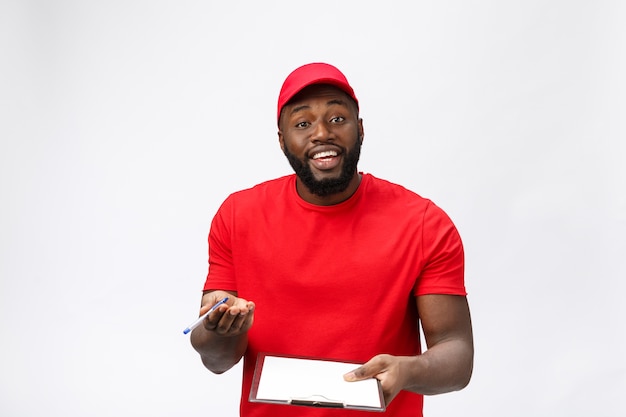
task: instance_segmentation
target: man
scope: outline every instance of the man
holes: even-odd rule
[[[376,377],[381,383],[389,416],[422,416],[423,394],[436,394],[462,389],[470,380],[473,361],[473,338],[464,282],[463,248],[458,232],[449,217],[435,204],[402,187],[356,170],[365,131],[356,96],[345,76],[335,67],[322,63],[312,63],[294,70],[285,80],[278,99],[278,140],[295,173],[228,196],[214,217],[209,235],[209,270],[202,299],[201,315],[226,295],[229,303],[217,307],[191,335],[191,341],[206,367],[214,373],[224,373],[244,357],[241,416],[304,416],[357,415],[365,412],[249,402],[255,360],[260,352],[364,363],[343,377],[347,382]],[[421,353],[418,322],[422,327],[428,349]]]

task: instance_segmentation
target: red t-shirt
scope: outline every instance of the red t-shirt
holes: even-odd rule
[[[358,189],[350,199],[334,206],[317,206],[306,202],[297,195],[294,175],[279,178],[230,195],[221,206],[213,220],[209,237],[209,271],[204,289],[237,290],[238,295],[256,303],[254,323],[249,333],[248,348],[245,355],[241,407],[242,417],[334,416],[371,415],[367,412],[256,403],[248,401],[256,358],[260,352],[332,359],[353,362],[365,362],[377,354],[414,355],[421,354],[415,296],[427,294],[465,295],[463,246],[457,230],[447,215],[433,203],[398,185],[364,174]],[[421,416],[423,396],[403,391],[388,405],[386,416]]]

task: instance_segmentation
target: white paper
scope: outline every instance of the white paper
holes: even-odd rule
[[[378,381],[374,378],[362,381],[347,382],[343,379],[343,375],[357,368],[360,364],[286,357],[265,356],[256,394],[256,400],[285,401],[313,398],[342,403],[348,407],[358,407],[383,408],[379,392]]]

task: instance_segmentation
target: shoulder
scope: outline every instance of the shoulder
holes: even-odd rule
[[[410,199],[425,200],[425,199],[415,192],[399,184],[383,179],[377,177],[368,173],[363,174],[364,182],[370,189],[369,191],[372,192],[373,191],[385,193],[392,193],[400,195]]]
[[[378,201],[386,205],[390,204],[394,204],[407,209],[419,207],[424,210],[432,203],[430,200],[403,186],[387,180],[376,177],[371,174],[363,174],[365,189],[365,194],[369,197],[369,201]]]
[[[399,184],[386,180],[378,178],[370,174],[363,174],[366,197],[366,204],[368,208],[374,208],[379,207],[386,211],[392,210],[399,216],[428,225],[446,223],[451,223],[451,220],[445,211],[429,198],[423,197],[417,193]]]
[[[236,191],[229,195],[222,204],[221,211],[227,208],[241,210],[245,210],[251,208],[251,206],[257,207],[266,205],[273,201],[281,200],[294,186],[295,175],[293,174],[262,182],[249,188]]]

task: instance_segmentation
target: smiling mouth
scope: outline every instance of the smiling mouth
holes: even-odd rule
[[[328,149],[318,151],[311,154],[310,161],[312,167],[318,170],[327,172],[336,170],[340,166],[341,162],[341,152],[338,150]]]
[[[331,150],[327,151],[326,151],[315,153],[311,158],[311,159],[316,160],[320,160],[329,159],[337,156],[339,154],[335,151]]]

